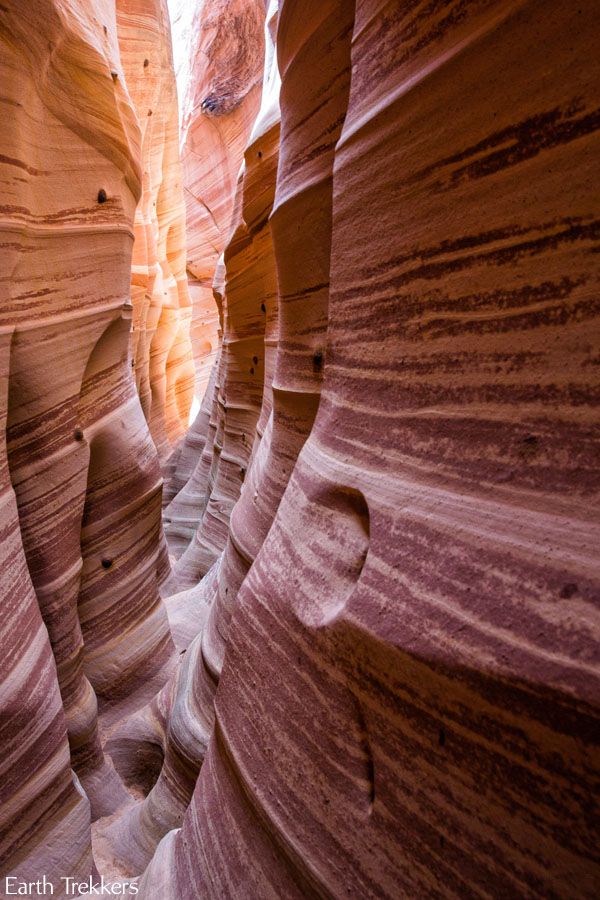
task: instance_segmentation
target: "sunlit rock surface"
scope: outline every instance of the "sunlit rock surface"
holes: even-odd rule
[[[133,348],[136,378],[141,401],[159,455],[164,461],[186,430],[194,389],[194,369],[190,336],[192,310],[186,275],[185,212],[179,145],[177,94],[172,58],[169,21],[166,0],[149,0],[143,4],[130,0],[117,0],[118,28],[123,75],[141,127],[142,194],[135,215],[135,241],[132,260]]]
[[[193,6],[182,0],[171,2],[174,38],[182,62],[178,73],[182,125],[181,142],[187,221],[187,260],[189,288],[193,302],[192,335],[196,365],[196,394],[198,405],[203,401],[219,345],[219,324],[213,293],[213,284],[218,260],[230,236],[234,197],[244,150],[260,103],[263,60],[263,30],[265,13],[263,0],[203,0]],[[166,532],[171,551],[177,557],[196,530],[202,514],[193,511],[187,497],[175,498],[200,463],[202,448],[194,437],[181,455],[173,459],[165,490],[165,504],[174,501],[166,513]],[[194,434],[205,427],[203,417],[192,429]]]
[[[185,37],[190,70],[182,100],[182,149],[188,221],[188,270],[210,290],[216,264],[229,235],[234,196],[241,157],[260,104],[263,54],[264,0],[202,0],[193,7],[193,20]]]

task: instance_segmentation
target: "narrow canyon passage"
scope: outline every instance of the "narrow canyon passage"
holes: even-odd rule
[[[295,898],[596,898],[600,891],[600,515],[599,97],[598,4],[590,0],[53,0],[3,0],[0,4],[0,604],[0,896],[134,896],[149,900],[291,900]]]

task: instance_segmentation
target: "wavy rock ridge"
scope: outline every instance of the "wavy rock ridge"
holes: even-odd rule
[[[2,870],[32,877],[38,872],[56,883],[62,873],[91,874],[90,818],[114,811],[127,795],[100,743],[97,696],[111,699],[133,693],[167,662],[171,642],[167,619],[158,595],[157,569],[160,523],[160,472],[132,379],[128,350],[130,323],[129,281],[133,215],[139,195],[139,129],[125,89],[111,74],[118,59],[115,18],[91,4],[74,4],[67,10],[48,3],[4,5],[1,12],[3,107],[9,110],[1,141],[3,297],[0,309],[3,351],[3,498],[4,603],[1,710],[4,735],[2,761]]]
[[[597,242],[598,62],[594,51],[595,3],[533,0],[399,4],[368,0],[272,0],[268,5],[207,0],[190,9],[176,2],[175,32],[190,49],[182,111],[182,189],[168,20],[164,3],[39,2],[2,11],[2,64],[11,112],[0,167],[7,204],[2,213],[7,299],[0,331],[6,446],[0,458],[4,542],[0,725],[7,737],[0,755],[0,876],[86,875],[131,879],[143,900],[308,897],[595,897],[600,877],[596,796],[599,768],[598,367]],[[203,356],[195,390],[204,397],[191,430],[180,440],[192,393],[191,355]],[[163,502],[171,571],[160,531],[160,456],[166,481]],[[183,193],[187,210],[187,263],[183,238]],[[217,354],[213,295],[222,336]]]

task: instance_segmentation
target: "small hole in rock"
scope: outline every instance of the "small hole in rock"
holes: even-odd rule
[[[261,303],[261,310],[264,314],[266,311],[266,307],[264,303]]]
[[[103,203],[107,201],[107,195],[105,190],[104,189],[100,189],[98,193],[97,198],[98,203]]]
[[[144,68],[147,68],[149,64],[149,60],[145,58],[143,64]]]
[[[438,742],[441,747],[445,746],[446,738],[445,731],[442,727],[439,731]]]
[[[254,367],[251,367],[249,371],[251,372],[249,373],[253,375],[255,372],[255,371]]]
[[[258,151],[257,156],[260,160],[262,157],[262,152],[260,151]]]
[[[258,358],[257,356],[253,356],[253,362],[255,365],[258,364]]]
[[[521,439],[520,455],[524,458],[536,456],[539,449],[539,439],[534,435],[530,434]]]
[[[148,110],[148,111],[147,115],[150,116],[152,116],[152,110]]]
[[[568,599],[572,597],[577,591],[578,587],[576,583],[567,583],[561,588],[559,596],[563,599]]]
[[[112,70],[111,73],[112,78],[116,81],[118,78],[118,72],[114,70]]]
[[[108,34],[108,29],[106,25],[103,26],[104,33],[105,35]]]
[[[84,440],[84,434],[81,429],[77,428],[74,432],[74,439],[79,442]]]
[[[323,355],[322,351],[318,350],[313,355],[313,368],[315,372],[320,372],[322,368],[323,362]]]
[[[113,561],[112,560],[107,558],[102,558],[101,563],[102,567],[107,570],[111,568],[113,563]]]
[[[244,481],[245,477],[246,470],[242,467],[240,470],[241,480]]]

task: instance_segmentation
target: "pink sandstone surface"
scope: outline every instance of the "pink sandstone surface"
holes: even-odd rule
[[[447,0],[439,4],[366,0],[203,0],[189,8],[175,0],[174,31],[188,53],[180,71],[182,144],[166,0],[4,0],[0,12],[3,130],[0,134],[2,297],[0,304],[0,587],[0,897],[7,877],[50,879],[63,897],[62,875],[104,882],[148,900],[455,897],[593,898],[599,884],[599,497],[598,98],[597,10],[592,0]],[[199,411],[184,435],[194,391]]]

